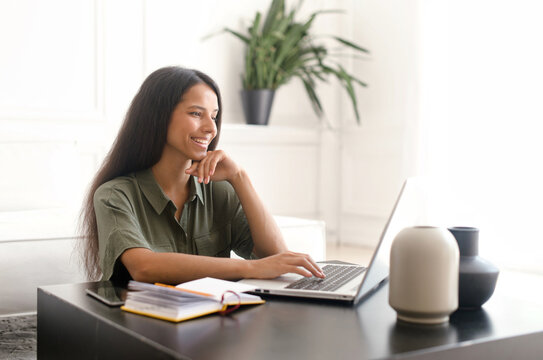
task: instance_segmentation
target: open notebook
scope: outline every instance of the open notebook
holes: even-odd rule
[[[242,305],[259,304],[265,303],[259,296],[243,293],[247,291],[254,290],[253,286],[211,278],[203,278],[174,286],[159,284],[151,284],[134,281],[130,281],[128,285],[129,291],[124,305],[120,308],[129,312],[175,322],[179,322],[214,313],[227,314]]]

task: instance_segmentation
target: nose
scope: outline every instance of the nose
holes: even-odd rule
[[[207,115],[205,116],[205,120],[202,124],[202,129],[207,133],[212,133],[212,134],[216,133],[217,129],[216,122],[211,115]]]

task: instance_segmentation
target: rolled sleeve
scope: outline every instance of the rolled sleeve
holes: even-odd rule
[[[130,248],[140,247],[149,249],[151,248],[141,231],[141,227],[129,200],[121,190],[113,188],[102,190],[98,189],[94,197],[94,207],[97,220],[99,244],[99,255],[102,274],[102,279],[107,280],[111,278],[116,263],[123,252]]]

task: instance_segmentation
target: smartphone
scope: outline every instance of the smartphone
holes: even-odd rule
[[[122,287],[116,286],[110,281],[101,281],[93,284],[92,287],[88,288],[85,290],[87,294],[108,305],[109,306],[119,306],[123,305],[126,299],[127,289]]]

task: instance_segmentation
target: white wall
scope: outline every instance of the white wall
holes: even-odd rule
[[[543,12],[543,5],[540,1],[522,0],[491,1],[487,0],[463,1],[426,1],[424,22],[427,46],[423,56],[424,68],[422,106],[425,111],[421,117],[424,127],[427,147],[424,152],[424,173],[440,178],[452,192],[454,197],[447,205],[455,209],[447,220],[481,227],[480,244],[481,255],[504,266],[542,271],[543,255],[540,232],[543,171],[540,165],[543,146],[541,141],[543,113],[541,105],[543,73],[543,49],[540,45],[543,26],[540,17]]]
[[[130,101],[144,77],[153,70],[166,64],[180,64],[200,67],[216,74],[225,94],[226,122],[241,122],[237,97],[239,64],[232,64],[238,58],[230,55],[241,50],[241,45],[227,37],[218,38],[202,43],[199,38],[215,29],[216,23],[224,23],[235,18],[232,8],[223,4],[222,9],[213,2],[198,2],[197,6],[180,1],[104,1],[94,0],[72,1],[56,0],[45,2],[29,0],[2,2],[0,14],[0,40],[2,55],[0,59],[0,160],[4,172],[0,180],[0,211],[58,207],[78,207],[85,186],[112,140]],[[216,60],[221,52],[226,62]],[[218,21],[209,21],[209,15]]]
[[[87,184],[114,137],[127,107],[141,82],[150,72],[162,66],[175,64],[202,69],[217,80],[223,93],[226,125],[244,123],[239,96],[243,43],[225,33],[202,42],[203,37],[226,26],[241,30],[248,25],[256,10],[266,11],[268,0],[230,2],[211,0],[195,2],[172,0],[87,0],[15,1],[0,2],[0,39],[2,55],[0,59],[0,159],[2,168],[10,171],[0,179],[0,211],[51,207],[77,208]],[[356,244],[374,245],[403,179],[416,169],[417,104],[418,2],[390,1],[321,0],[305,2],[302,9],[305,15],[319,9],[345,9],[347,13],[321,15],[315,25],[315,34],[335,34],[352,39],[371,50],[368,60],[342,62],[371,87],[358,91],[363,125],[356,126],[350,103],[335,81],[318,87],[326,112],[324,128],[312,111],[302,86],[295,81],[279,90],[272,110],[269,141],[261,141],[261,153],[246,150],[247,143],[256,150],[255,143],[233,135],[237,128],[225,126],[225,144],[251,171],[257,187],[273,213],[318,218],[326,220],[329,239]],[[243,133],[256,139],[269,138],[260,131]],[[293,136],[301,137],[297,147]],[[281,166],[281,159],[287,159],[287,166]],[[277,182],[270,172],[281,179]],[[258,163],[259,156],[267,160]]]
[[[322,15],[314,26],[317,33],[342,35],[371,50],[369,59],[342,62],[368,84],[370,88],[358,90],[362,125],[356,126],[349,101],[335,82],[318,86],[326,112],[322,127],[314,115],[302,87],[296,81],[278,90],[269,129],[250,130],[241,126],[243,119],[239,98],[242,43],[225,33],[201,42],[201,38],[226,26],[241,30],[251,20],[255,10],[266,10],[269,0],[218,1],[148,0],[5,0],[0,2],[0,169],[0,227],[0,240],[33,238],[45,228],[25,219],[42,219],[40,209],[56,209],[48,219],[74,219],[85,188],[112,141],[130,101],[144,78],[158,67],[175,64],[202,69],[217,80],[224,96],[225,130],[222,145],[252,172],[255,185],[274,214],[325,219],[329,241],[374,246],[404,178],[422,173],[450,177],[459,168],[477,176],[467,177],[457,176],[453,183],[469,190],[458,199],[477,199],[456,218],[484,226],[482,251],[493,259],[540,270],[541,254],[536,245],[542,195],[539,156],[543,151],[538,137],[541,132],[541,50],[539,44],[541,6],[532,1],[364,0],[334,0],[304,1],[305,14],[321,8],[346,8],[345,15]],[[72,225],[46,228],[48,237],[69,235]],[[40,256],[55,251],[53,247],[42,246]],[[14,218],[21,210],[31,217]]]
[[[339,159],[341,169],[339,183],[340,189],[340,203],[339,238],[345,243],[373,246],[378,239],[405,178],[416,174],[418,165],[416,161],[418,129],[419,72],[418,68],[419,52],[418,1],[387,1],[352,1],[351,37],[371,50],[370,61],[353,62],[352,67],[356,75],[369,83],[368,89],[360,92],[360,109],[362,116],[362,126],[356,126],[348,103],[344,100],[341,107],[342,125],[339,135],[341,147]]]

